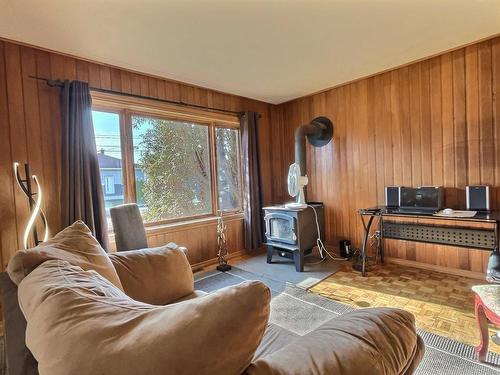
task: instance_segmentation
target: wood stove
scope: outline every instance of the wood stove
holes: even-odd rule
[[[318,236],[315,211],[317,215],[320,231],[320,238],[324,242],[324,205],[319,202],[308,203],[308,207],[303,209],[293,208],[288,208],[283,205],[263,207],[265,221],[267,254],[267,263],[272,263],[272,258],[275,251],[281,256],[291,259],[294,261],[297,272],[303,272],[304,268],[304,257],[311,253],[316,244]]]

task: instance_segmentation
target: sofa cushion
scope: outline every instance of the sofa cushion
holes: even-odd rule
[[[52,260],[45,262],[28,275],[19,285],[19,302],[27,320],[26,343],[38,362],[41,375],[65,375],[69,374],[90,375],[100,374],[113,375],[135,375],[140,374],[175,375],[241,374],[249,364],[255,351],[261,340],[268,322],[270,299],[270,291],[262,282],[249,281],[217,291],[207,296],[165,306],[154,306],[133,300],[94,271],[86,271],[62,261]]]
[[[125,251],[109,255],[111,261],[118,274],[125,293],[134,300],[155,305],[163,305],[174,302],[189,295],[194,292],[194,283],[192,270],[184,251],[175,244],[171,243],[162,247]]]
[[[293,342],[302,336],[295,333],[275,324],[270,323],[266,329],[264,336],[261,342],[254,355],[253,361],[273,353],[281,349],[287,345]]]
[[[106,252],[92,235],[90,229],[81,221],[76,221],[75,223],[61,231],[52,238],[32,249],[18,251],[10,261],[7,268],[8,273],[11,279],[18,285],[31,272],[42,263],[48,260],[58,259],[66,261],[73,265],[78,266],[85,270],[94,270],[117,287],[123,290],[119,277]]]
[[[283,347],[279,350],[255,359],[246,371],[247,375],[256,375],[343,374],[370,375],[388,375],[411,374],[423,356],[423,343],[416,333],[413,315],[406,311],[388,308],[372,308],[358,310],[330,320],[317,329]]]

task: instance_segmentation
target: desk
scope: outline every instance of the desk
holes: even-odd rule
[[[379,218],[379,230],[382,239],[391,239],[449,246],[460,248],[477,249],[487,251],[491,251],[499,246],[499,232],[498,228],[500,219],[499,212],[479,213],[471,218],[446,217],[423,214],[407,213],[389,209],[384,206],[359,210],[359,213],[363,221],[365,233],[362,249],[362,275],[365,276],[365,265],[367,240],[374,218]],[[384,248],[381,243],[380,251],[383,260]],[[365,224],[365,217],[369,217],[368,224]]]

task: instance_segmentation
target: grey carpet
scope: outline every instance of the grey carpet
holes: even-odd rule
[[[271,288],[273,296],[271,304],[271,312],[270,321],[281,329],[285,329],[294,335],[302,335],[313,330],[328,320],[355,309],[352,307],[306,291],[288,283],[280,283],[261,275],[257,275],[234,267],[227,273],[221,273],[216,271],[198,275],[195,282],[195,288],[209,292],[228,286],[237,284],[245,280],[260,280],[266,283],[272,281],[267,285]],[[433,374],[446,375],[496,375],[500,374],[500,355],[490,352],[487,357],[488,363],[484,364],[475,361],[473,347],[426,331],[418,330],[426,346],[426,351],[423,359],[416,373],[418,375],[429,375]]]
[[[242,270],[266,277],[273,280],[284,283],[289,282],[295,284],[298,288],[308,289],[339,270],[340,263],[329,259],[320,263],[320,257],[314,253],[305,258],[304,272],[296,272],[293,261],[287,258],[281,257],[275,252],[272,264],[267,264],[266,259],[266,254],[258,255],[242,261],[238,262],[238,268]]]

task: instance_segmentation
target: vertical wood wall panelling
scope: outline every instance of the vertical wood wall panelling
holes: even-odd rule
[[[12,255],[22,246],[22,235],[29,213],[27,200],[15,183],[12,172],[12,162],[17,161],[22,165],[29,161],[33,173],[38,175],[45,193],[44,206],[52,236],[60,229],[60,191],[61,169],[60,151],[61,143],[59,91],[27,76],[34,75],[52,79],[84,80],[94,87],[172,100],[183,100],[189,103],[235,111],[254,110],[262,115],[259,128],[261,140],[261,159],[264,177],[263,196],[266,205],[274,201],[273,187],[269,181],[274,178],[272,170],[270,136],[280,137],[271,126],[271,115],[275,113],[269,104],[128,71],[8,42],[0,41],[0,138],[3,142],[0,151],[0,220],[2,224],[0,230],[0,262],[3,270]],[[149,239],[151,245],[161,245],[171,240],[189,247],[190,262],[203,262],[216,256],[216,239],[215,224],[211,223],[193,230],[176,230],[171,233],[154,232]],[[243,250],[243,227],[241,219],[228,223],[228,239],[231,252]],[[273,123],[281,123],[280,119]]]
[[[495,185],[496,195],[494,190],[492,193],[496,198],[496,207],[498,207],[500,203],[500,127],[500,38],[492,40],[492,60],[493,70],[492,68],[493,76],[493,100],[494,108],[493,106],[494,117],[493,121],[495,132],[494,136],[495,154]]]
[[[332,244],[343,237],[353,240],[355,246],[361,246],[362,226],[356,211],[360,208],[384,203],[383,188],[389,185],[417,186],[422,185],[444,185],[446,190],[446,207],[465,208],[465,186],[469,184],[487,184],[492,187],[491,200],[493,208],[497,209],[500,202],[500,102],[498,98],[500,85],[500,38],[495,38],[404,67],[279,105],[273,112],[283,112],[279,126],[283,131],[282,155],[293,155],[293,141],[290,136],[301,123],[320,115],[328,115],[335,123],[335,140],[324,150],[309,150],[308,173],[312,177],[308,190],[310,196],[326,203],[327,240]],[[401,241],[386,241],[388,256],[432,265],[476,272],[484,272],[489,253],[485,251]],[[273,158],[273,171],[286,170],[290,161],[284,158]]]
[[[43,174],[44,178],[41,182],[46,192],[44,201],[45,213],[51,220],[49,227],[49,234],[54,235],[60,227],[60,195],[59,195],[61,172],[60,167],[61,163],[60,156],[60,129],[54,125],[60,122],[59,92],[50,87],[43,82],[37,81],[40,119],[40,146],[43,157]],[[49,54],[44,51],[36,50],[37,76],[46,77],[51,77],[51,66]],[[84,71],[80,74],[85,75],[85,68],[80,67]],[[86,74],[88,77],[88,66]]]
[[[494,133],[493,110],[493,104],[494,100],[492,88],[492,45],[491,40],[479,43],[478,54],[479,78],[479,113],[480,135],[480,168],[481,184],[489,185],[495,187],[495,152]],[[491,204],[494,208],[498,207],[496,196],[492,194]],[[489,254],[482,252],[483,263],[487,263]]]
[[[32,48],[21,48],[21,55],[22,84],[23,92],[23,106],[25,115],[26,135],[26,142],[28,153],[28,162],[30,166],[30,172],[37,175],[39,181],[45,181],[46,179],[43,173],[43,155],[40,147],[41,139],[40,116],[38,98],[38,85],[36,81],[27,77],[37,74],[35,52]]]
[[[431,124],[430,85],[430,77],[431,61],[427,60],[421,63],[420,80],[420,128],[422,171],[422,185],[432,185],[433,174],[432,171],[432,143],[430,138],[432,135]]]
[[[8,107],[10,130],[10,143],[11,157],[12,161],[17,161],[22,166],[29,160],[26,139],[26,129],[24,113],[22,79],[20,46],[5,43],[5,59]],[[17,216],[17,244],[16,248],[8,250],[4,257],[4,263],[22,244],[22,238],[24,226],[28,217],[28,203],[26,198],[18,187],[14,184],[14,196],[15,208]],[[12,173],[12,165],[1,166]],[[16,180],[12,179],[13,183]]]
[[[449,53],[442,56],[441,66],[442,118],[443,149],[444,185],[446,187],[455,187],[455,151],[454,136],[453,113],[453,75],[451,54]],[[446,206],[451,207],[456,206],[456,193],[452,190],[448,190],[446,193]]]
[[[3,187],[0,190],[0,202],[2,202],[2,206],[0,210],[0,223],[2,223],[0,227],[0,249],[8,249],[10,250],[0,252],[0,258],[2,266],[6,263],[5,259],[9,256],[11,249],[16,249],[18,246],[17,231],[17,223],[14,188],[14,183],[12,173],[12,156],[10,144],[10,131],[9,120],[5,56],[5,43],[0,40],[0,140],[5,143],[0,148],[0,185]]]
[[[468,146],[466,129],[465,80],[465,60],[464,49],[452,52],[453,66],[453,106],[454,128],[455,168],[455,205],[459,207],[465,207],[465,201],[464,188],[467,183],[467,160]]]
[[[455,156],[455,171],[456,205],[459,207],[465,207],[465,192],[464,188],[467,183],[467,161],[468,157],[466,117],[465,63],[465,51],[463,49],[452,52],[453,64],[453,93]],[[458,248],[449,247],[446,252],[440,249],[440,254],[443,258],[444,265],[451,264],[456,268],[470,270],[469,257],[469,253]]]
[[[465,48],[465,65],[466,87],[466,117],[467,129],[468,151],[468,184],[480,184],[480,156],[479,147],[480,143],[479,126],[479,91],[478,86],[479,82],[478,77],[478,45],[473,45]]]

